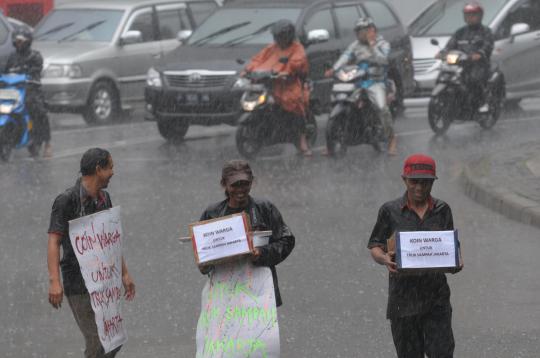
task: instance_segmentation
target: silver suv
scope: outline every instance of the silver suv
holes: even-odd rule
[[[507,101],[515,104],[525,97],[540,96],[540,72],[537,68],[538,59],[540,59],[540,0],[486,0],[483,2],[485,13],[483,22],[492,29],[496,40],[495,47],[492,57],[492,63],[498,65],[505,77]],[[409,28],[412,41],[415,72],[415,78],[417,85],[416,97],[429,96],[438,75],[441,63],[433,57],[440,50],[429,42],[433,38],[437,38],[442,47],[446,44],[452,34],[459,28],[464,25],[462,10],[467,1],[459,0],[439,0],[430,6],[413,21]]]
[[[216,0],[165,0],[161,1],[151,0],[94,0],[82,2],[64,3],[53,10],[39,23],[34,32],[34,48],[40,51],[44,58],[44,66],[42,83],[48,105],[53,112],[77,112],[82,114],[88,123],[107,122],[117,117],[122,109],[127,109],[136,102],[142,102],[147,71],[152,65],[159,64],[160,59],[180,45],[177,39],[178,33],[192,30],[214,11],[218,4]]]

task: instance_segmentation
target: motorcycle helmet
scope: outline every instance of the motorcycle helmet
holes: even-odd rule
[[[484,11],[483,7],[478,3],[476,2],[471,2],[473,3],[468,3],[464,6],[463,11],[464,16],[471,15],[478,15],[481,21],[483,17]]]
[[[291,45],[294,40],[296,36],[295,25],[289,20],[280,20],[273,24],[271,31],[275,41],[280,47],[285,48]]]
[[[28,30],[24,28],[20,28],[20,29],[15,30],[12,35],[12,41],[13,45],[16,49],[19,52],[23,52],[23,53],[30,49],[33,40],[33,36],[31,32]]]
[[[356,32],[366,29],[370,27],[376,27],[374,22],[372,18],[368,17],[363,17],[358,19],[355,25],[354,30]]]

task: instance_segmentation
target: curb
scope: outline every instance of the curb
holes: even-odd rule
[[[531,200],[516,194],[505,188],[500,186],[493,186],[488,183],[488,177],[477,173],[473,166],[477,166],[481,163],[489,163],[489,158],[485,157],[483,159],[466,165],[463,170],[462,175],[462,180],[466,195],[472,199],[509,218],[520,222],[540,228],[540,203]]]

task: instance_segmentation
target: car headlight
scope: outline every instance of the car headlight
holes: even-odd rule
[[[247,78],[241,77],[239,77],[235,82],[233,85],[233,88],[237,89],[241,89],[247,87],[250,83],[250,82]]]
[[[82,69],[79,65],[73,64],[63,65],[65,64],[50,64],[45,66],[42,76],[45,78],[77,78],[82,77]]]
[[[157,70],[151,67],[148,71],[147,74],[146,84],[151,87],[161,88],[163,84],[162,82],[161,75]]]

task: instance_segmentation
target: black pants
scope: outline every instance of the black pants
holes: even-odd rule
[[[486,99],[486,95],[487,83],[489,79],[489,74],[490,72],[489,65],[483,64],[476,64],[469,66],[466,70],[466,85],[470,92],[470,96],[474,99],[473,103],[477,106],[481,106],[485,103]]]
[[[452,309],[450,307],[431,310],[428,314],[396,318],[391,320],[391,326],[392,334],[398,358],[425,358],[424,354],[429,358],[452,358],[455,345],[451,323]]]
[[[43,96],[40,90],[31,89],[27,92],[26,101],[26,105],[31,119],[33,123],[33,127],[32,136],[34,143],[39,144],[51,141],[51,135],[49,119]]]

